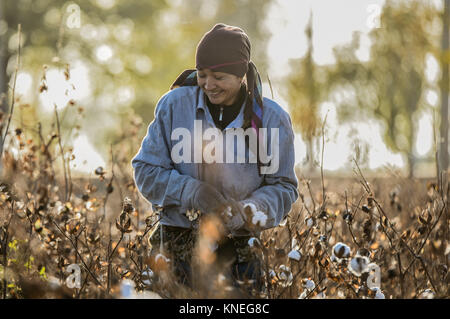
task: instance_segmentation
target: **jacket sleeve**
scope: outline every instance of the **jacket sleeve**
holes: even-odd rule
[[[171,142],[172,110],[169,92],[160,99],[156,107],[154,120],[150,124],[146,135],[136,156],[132,160],[135,182],[142,195],[153,205],[165,207],[170,206],[177,206],[184,207],[191,209],[191,200],[201,182],[190,176],[181,174],[174,168],[174,164],[170,156],[171,150]]]
[[[285,112],[276,117],[269,126],[273,128],[279,128],[279,139],[274,141],[279,144],[279,168],[272,174],[268,174],[264,175],[264,181],[261,187],[256,190],[247,198],[240,202],[245,206],[250,206],[253,216],[251,217],[250,224],[258,226],[262,229],[266,229],[278,226],[283,219],[290,211],[293,203],[298,199],[298,182],[296,177],[294,168],[295,162],[294,137],[291,121],[289,115]]]

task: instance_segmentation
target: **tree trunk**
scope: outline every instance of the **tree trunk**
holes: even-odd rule
[[[450,6],[450,0],[444,0],[443,26],[442,39],[442,50],[441,67],[442,71],[441,88],[441,112],[440,135],[438,152],[439,156],[439,171],[447,171],[449,162],[448,137],[448,128],[449,124],[448,113],[448,101],[449,79],[449,65],[448,61],[449,43],[449,28]]]
[[[313,140],[311,139],[309,139],[306,144],[307,148],[307,169],[311,172],[313,172],[315,168],[314,165],[314,155],[313,144]]]
[[[408,174],[408,178],[413,178],[414,176],[414,171],[416,164],[416,157],[411,153],[407,155],[407,160]]]
[[[8,100],[7,97],[8,94],[7,89],[7,76],[6,71],[8,50],[7,49],[7,32],[0,37],[0,111],[6,113],[7,111]],[[5,11],[6,9],[5,4],[2,0],[0,3],[0,21],[6,21],[5,16]]]

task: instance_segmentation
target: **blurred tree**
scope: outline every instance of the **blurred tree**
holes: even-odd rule
[[[49,128],[47,122],[53,121],[53,103],[61,110],[67,106],[71,96],[84,96],[75,102],[85,110],[85,114],[84,127],[89,136],[95,136],[97,144],[105,154],[109,146],[102,131],[109,127],[108,119],[112,119],[133,101],[133,92],[141,92],[148,88],[151,61],[141,44],[142,37],[148,37],[144,28],[155,29],[158,15],[169,5],[163,0],[141,1],[92,0],[80,2],[81,7],[74,1],[37,0],[1,1],[3,18],[0,22],[2,56],[0,68],[1,78],[0,88],[5,92],[15,69],[17,49],[17,26],[20,22],[22,29],[22,45],[20,70],[32,76],[31,105],[23,114],[16,114],[16,119],[20,115],[20,124],[16,122],[16,126],[23,124],[35,127],[37,118],[36,114],[41,111],[38,118],[44,122],[43,129],[54,130],[54,126]],[[62,80],[47,80],[48,92],[47,106],[43,109],[39,94],[47,89],[39,89],[41,79],[44,73],[44,64],[48,73],[58,73],[63,80],[66,76],[66,83]],[[81,66],[86,71],[76,79],[69,79],[73,71]],[[63,130],[67,132],[73,128],[72,123],[62,122]],[[68,147],[72,143],[70,134],[64,134]],[[68,91],[68,84],[73,84],[73,90]],[[142,98],[135,103],[145,103]],[[22,121],[25,115],[29,121]],[[154,47],[153,52],[158,52],[158,48]],[[19,108],[16,113],[21,113]]]
[[[450,86],[449,77],[449,62],[450,58],[449,43],[449,30],[450,8],[450,0],[443,0],[444,4],[444,9],[442,15],[442,24],[443,28],[442,33],[442,53],[440,57],[442,74],[442,77],[440,85],[441,93],[441,114],[439,150],[439,168],[437,172],[439,174],[442,170],[447,172],[449,163],[449,147],[448,149],[449,142],[448,138],[449,132],[448,107],[449,102],[448,100],[449,84]]]
[[[141,123],[149,123],[153,118],[155,103],[166,92],[178,74],[186,68],[195,67],[195,48],[202,35],[218,22],[241,26],[249,35],[253,44],[252,53],[253,58],[263,74],[265,68],[266,44],[270,35],[264,28],[264,19],[270,0],[260,0],[256,6],[253,1],[245,0],[221,1],[217,0],[193,0],[189,1],[169,0],[88,0],[80,2],[48,0],[9,0],[0,2],[0,31],[1,43],[0,88],[4,92],[13,72],[16,52],[17,24],[22,23],[23,43],[21,69],[33,76],[33,107],[26,111],[36,110],[40,80],[43,74],[43,64],[48,65],[47,71],[57,70],[62,74],[69,63],[69,73],[73,78],[76,68],[87,70],[83,76],[68,81],[75,86],[74,91],[83,89],[85,94],[76,103],[84,108],[83,130],[92,138],[97,149],[104,155],[109,154],[110,146],[130,133],[129,126],[138,127],[140,131],[132,130],[134,134],[143,135],[145,128]],[[136,143],[132,143],[121,154],[128,159],[138,149]],[[78,11],[80,15],[78,27],[76,16]],[[47,120],[54,114],[48,113]],[[65,104],[57,107],[64,108]]]
[[[419,110],[424,109],[427,103],[422,94],[427,85],[425,78],[425,58],[427,53],[436,54],[436,35],[430,31],[432,25],[439,17],[435,8],[428,3],[420,1],[387,1],[381,14],[381,27],[373,29],[370,33],[372,44],[369,62],[363,62],[358,59],[356,52],[359,47],[359,35],[355,32],[353,40],[350,44],[335,49],[336,64],[329,69],[328,84],[334,98],[339,105],[339,116],[341,120],[369,120],[373,116],[384,125],[384,140],[387,146],[393,151],[400,152],[406,156],[408,167],[408,175],[412,177],[416,158],[413,151],[419,124],[416,118]]]
[[[290,112],[295,130],[300,132],[306,142],[307,148],[307,166],[309,170],[313,170],[315,166],[315,156],[313,147],[315,138],[320,134],[321,122],[318,113],[319,111],[318,106],[326,95],[323,84],[322,68],[317,66],[313,60],[313,47],[312,40],[313,36],[312,21],[312,15],[311,13],[309,22],[306,27],[305,32],[308,42],[308,48],[305,56],[299,59],[293,59],[290,61],[291,73],[286,77],[284,94],[288,102],[290,108]]]
[[[4,72],[5,68],[6,52],[6,28],[5,24],[6,24],[4,17],[5,13],[5,3],[3,0],[0,4],[0,69],[0,108],[0,112],[5,112],[6,108],[6,101],[5,103],[6,97],[6,72]]]

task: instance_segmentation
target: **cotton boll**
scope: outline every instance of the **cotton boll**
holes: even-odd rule
[[[291,244],[291,248],[293,249],[297,249],[296,248],[298,244],[298,242],[296,238],[292,238]]]
[[[267,224],[266,223],[268,217],[267,216],[264,212],[258,211],[253,215],[252,219],[252,223],[257,226],[263,227]]]
[[[245,210],[248,206],[250,208],[252,215],[251,222],[256,226],[264,227],[266,224],[268,218],[266,214],[266,213],[257,210],[257,208],[255,204],[250,202],[251,203],[247,203],[243,206]]]
[[[341,242],[339,242],[335,244],[332,249],[332,254],[338,258],[340,259],[344,258],[348,258],[350,255],[350,247],[345,244]]]
[[[255,214],[257,210],[256,206],[254,205],[256,204],[249,202],[251,203],[246,203],[244,206],[244,210],[247,206],[248,207],[250,208],[252,213]]]
[[[269,278],[273,278],[277,276],[275,271],[272,269],[269,271]]]
[[[307,295],[307,291],[303,291],[300,295],[298,299],[305,299]]]
[[[131,299],[134,297],[135,291],[135,284],[132,280],[126,279],[124,280],[123,280],[120,286],[120,289],[121,299]]]
[[[288,255],[288,258],[293,259],[297,261],[299,261],[301,259],[301,255],[299,251],[297,250],[291,250]]]
[[[350,269],[352,273],[356,276],[361,276],[361,274],[366,272],[370,269],[368,268],[369,260],[367,257],[365,257],[357,255],[350,261]]]
[[[291,270],[290,272],[290,268],[284,265],[280,265],[278,275],[279,282],[282,287],[287,287],[291,285],[292,285],[293,280],[293,276]]]
[[[120,299],[162,299],[160,295],[154,292],[150,291],[148,291],[136,292],[135,288],[135,284],[132,280],[126,279],[122,281],[120,287]]]
[[[314,290],[316,286],[315,285],[314,281],[306,278],[304,279],[303,280],[303,286],[306,290],[310,291]]]
[[[314,222],[313,218],[310,217],[310,218],[305,219],[305,223],[307,227],[307,228],[311,228],[314,224]]]
[[[419,299],[433,299],[435,298],[435,294],[431,289],[427,289],[425,290],[420,294]]]
[[[137,292],[134,297],[134,299],[162,299],[162,298],[158,293],[151,291],[144,291],[140,292]]]
[[[233,216],[232,212],[232,208],[229,206],[227,206],[223,213],[223,215],[228,216],[226,217],[231,217]]]
[[[374,299],[385,299],[385,295],[382,293],[381,289],[377,288],[376,293]]]
[[[150,286],[152,284],[152,280],[154,276],[154,275],[153,271],[149,268],[147,268],[147,269],[143,271],[141,275],[143,285]]]
[[[260,243],[259,239],[255,238],[256,237],[251,237],[248,241],[248,245],[251,247],[257,247],[261,244]]]
[[[323,292],[318,293],[316,296],[315,296],[311,299],[326,299],[326,294]]]

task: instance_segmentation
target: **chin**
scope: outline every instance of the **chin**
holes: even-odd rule
[[[214,104],[221,104],[225,101],[224,100],[223,98],[213,98],[209,97],[210,102],[212,102]]]

